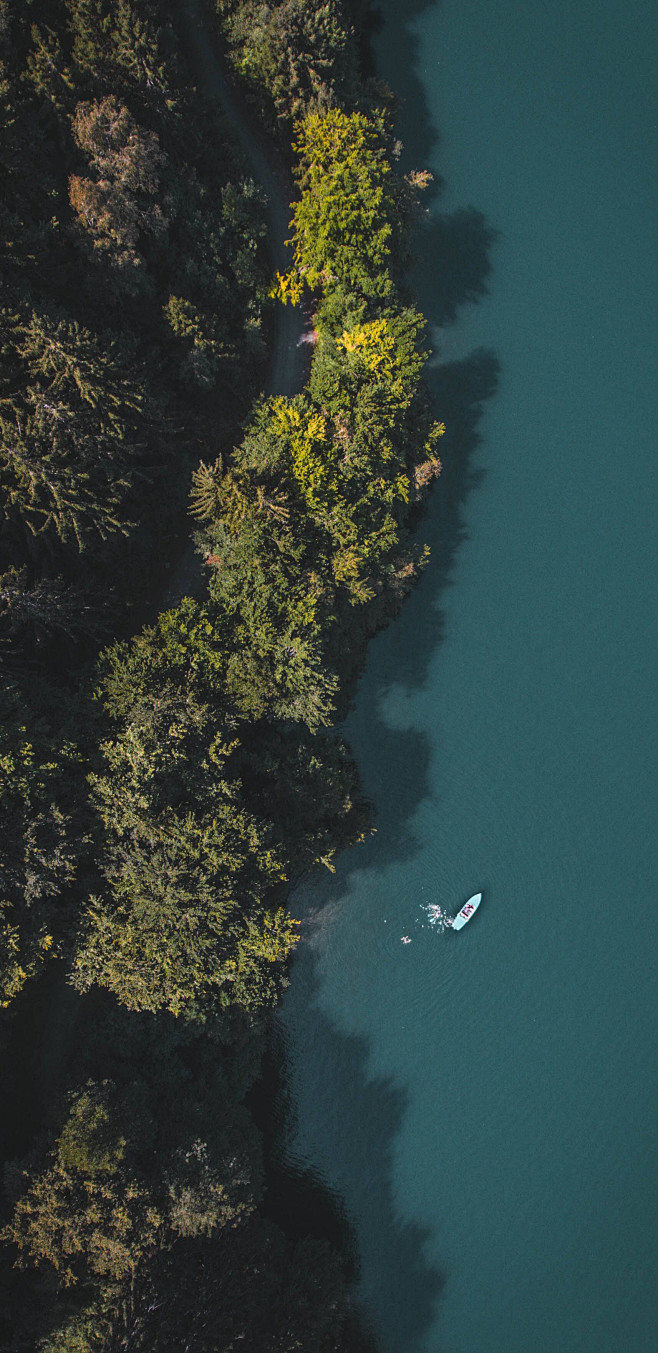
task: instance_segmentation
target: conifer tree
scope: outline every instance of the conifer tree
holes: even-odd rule
[[[81,783],[82,757],[71,736],[53,732],[44,718],[39,718],[23,704],[17,691],[5,681],[0,692],[0,907],[0,1004],[6,1005],[40,969],[48,957],[59,950],[70,922],[76,879],[89,843],[85,822],[84,787]]]

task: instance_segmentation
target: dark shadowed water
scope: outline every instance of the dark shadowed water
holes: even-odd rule
[[[298,901],[307,921],[282,1019],[292,1062],[288,1158],[318,1174],[342,1199],[362,1255],[361,1298],[384,1353],[654,1353],[658,1346],[655,1000],[656,946],[656,525],[658,277],[658,83],[655,70],[658,7],[643,0],[511,0],[495,7],[483,0],[386,2],[377,51],[381,74],[407,99],[400,118],[405,167],[428,164],[446,180],[419,248],[416,290],[432,325],[436,397],[447,424],[446,471],[428,522],[434,562],[397,622],[374,641],[348,730],[367,789],[379,806],[379,833]],[[453,912],[480,887],[485,897],[476,919],[458,936],[428,928],[423,906],[435,900]]]

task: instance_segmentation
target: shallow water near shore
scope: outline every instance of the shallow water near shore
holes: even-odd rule
[[[304,932],[281,1020],[290,1059],[289,1162],[314,1172],[342,1200],[361,1258],[360,1301],[385,1353],[655,1353],[658,1089],[655,1052],[656,762],[656,489],[658,301],[658,99],[654,63],[658,10],[641,2],[487,5],[385,1],[376,50],[380,73],[405,100],[399,122],[404,168],[429,166],[446,181],[417,245],[416,290],[431,327],[437,412],[446,422],[445,467],[426,525],[433,562],[397,621],[373,641],[347,732],[378,813],[378,833],[299,897]],[[430,926],[425,906],[436,902],[452,914],[480,888],[485,896],[476,918],[458,935]]]

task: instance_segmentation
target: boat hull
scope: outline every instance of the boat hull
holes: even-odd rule
[[[459,930],[463,928],[472,917],[479,906],[482,899],[482,892],[472,896],[464,905],[452,922],[452,930]]]

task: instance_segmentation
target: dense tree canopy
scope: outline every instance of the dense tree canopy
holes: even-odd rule
[[[400,189],[394,176],[381,124],[357,112],[348,115],[336,108],[325,113],[312,113],[299,125],[295,147],[299,156],[298,178],[302,194],[293,213],[295,272],[283,282],[283,294],[294,297],[304,284],[312,290],[340,288],[355,295],[386,297],[394,291],[389,265],[400,227]]]
[[[121,645],[106,654],[100,694],[113,721],[115,735],[103,744],[100,768],[91,776],[91,803],[102,825],[106,846],[100,861],[104,888],[92,898],[84,916],[72,979],[82,991],[94,983],[109,987],[129,1009],[195,1012],[237,1004],[253,1011],[273,1001],[282,978],[283,963],[296,939],[296,925],[282,905],[282,886],[302,864],[329,858],[337,840],[353,838],[362,830],[349,763],[333,742],[323,748],[296,734],[282,737],[272,728],[251,726],[268,708],[253,711],[243,694],[250,668],[239,684],[232,664],[238,653],[231,624],[215,606],[186,601],[129,645]],[[277,784],[278,804],[267,797],[266,782]]]
[[[24,591],[60,590],[71,584],[106,594],[121,584],[121,564],[138,562],[143,573],[154,572],[158,541],[180,510],[187,470],[200,438],[240,417],[237,398],[227,414],[226,386],[245,392],[261,355],[260,322],[265,290],[263,195],[247,177],[215,114],[193,92],[182,49],[163,0],[36,0],[29,6],[8,6],[4,12],[0,148],[3,309],[0,315],[0,575],[10,567],[27,568]]]
[[[6,393],[0,413],[0,484],[3,489],[5,530],[14,539],[20,529],[36,537],[44,535],[83,550],[93,538],[129,530],[123,503],[136,479],[144,476],[144,452],[157,421],[134,366],[134,350],[129,342],[106,333],[102,337],[61,316],[34,312],[8,319],[5,332],[14,345],[15,368],[6,374]]]
[[[71,176],[69,182],[70,202],[82,231],[88,236],[94,248],[105,253],[126,290],[135,290],[139,284],[139,274],[145,265],[138,248],[141,236],[158,236],[166,232],[167,222],[159,192],[162,170],[167,162],[155,133],[139,127],[125,106],[112,95],[100,101],[78,104],[72,124],[73,138],[87,160],[92,177]]]
[[[357,82],[355,53],[351,26],[340,0],[216,0],[216,6],[235,67],[265,114],[272,112],[286,126],[312,109],[324,110],[356,95]]]
[[[84,761],[71,728],[61,724],[56,733],[44,717],[37,717],[21,700],[18,692],[9,686],[0,696],[0,812],[3,830],[3,849],[0,861],[0,1004],[7,1005],[30,977],[36,975],[47,958],[59,952],[66,928],[72,920],[71,891],[85,856],[88,838],[84,799],[80,792],[80,774],[84,772]]]

